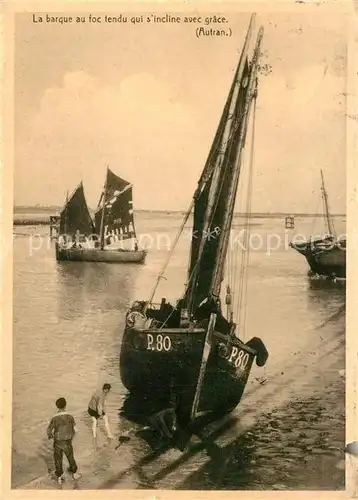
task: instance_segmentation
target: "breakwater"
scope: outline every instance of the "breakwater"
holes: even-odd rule
[[[14,226],[27,226],[46,225],[50,225],[50,219],[47,215],[47,217],[26,218],[22,218],[20,217],[14,218],[13,223]]]

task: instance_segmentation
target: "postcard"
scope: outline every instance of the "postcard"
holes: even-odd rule
[[[356,496],[356,316],[357,170],[355,157],[357,27],[353,2],[221,2],[7,3],[4,8],[2,240],[2,418],[3,422],[2,487],[3,498],[78,497],[99,499],[123,490],[127,496],[146,499],[182,495],[204,498],[206,494],[263,498],[269,495],[321,498],[352,498]]]

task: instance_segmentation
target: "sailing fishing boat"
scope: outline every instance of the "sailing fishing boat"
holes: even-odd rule
[[[290,246],[305,257],[310,268],[309,275],[312,277],[319,277],[331,279],[346,279],[346,238],[337,238],[333,221],[330,215],[328,199],[327,193],[325,187],[323,173],[321,169],[321,192],[324,210],[324,216],[327,234],[322,238],[310,239],[306,241],[298,243],[291,241]]]
[[[144,400],[158,398],[169,407],[174,405],[179,423],[188,424],[203,415],[213,415],[230,412],[241,400],[254,360],[259,367],[266,363],[268,353],[262,341],[256,337],[245,343],[241,340],[230,303],[235,292],[228,286],[226,299],[227,309],[225,317],[221,305],[221,290],[241,167],[243,151],[252,107],[254,116],[257,90],[260,48],[264,29],[259,30],[251,59],[248,55],[252,38],[254,16],[252,16],[236,72],[211,149],[192,201],[176,238],[177,242],[191,213],[194,208],[194,222],[187,281],[183,294],[174,307],[164,297],[159,306],[153,303],[157,287],[169,262],[170,256],[158,278],[149,300],[134,302],[127,313],[125,329],[120,354],[120,371],[122,382],[131,394]]]
[[[95,215],[95,224],[93,224],[85,198],[82,183],[80,184],[81,190],[67,201],[60,217],[60,235],[65,235],[61,242],[60,236],[56,245],[56,260],[120,263],[144,263],[147,252],[144,248],[139,250],[134,223],[133,204],[133,186],[127,181],[116,175],[107,166],[106,178],[103,191],[101,195]],[[86,224],[81,223],[85,214]]]
[[[82,181],[75,189],[70,197],[66,196],[66,202],[60,213],[59,230],[59,235],[55,244],[56,258],[58,261],[65,260],[72,260],[72,248],[75,242],[79,246],[83,240],[93,234],[94,234],[94,226],[87,204]]]

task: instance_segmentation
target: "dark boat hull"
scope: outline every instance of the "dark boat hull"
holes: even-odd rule
[[[56,261],[72,261],[95,262],[120,263],[136,263],[141,264],[145,262],[147,251],[145,250],[134,251],[128,250],[95,249],[81,248],[72,248],[68,249],[61,247],[56,241]]]
[[[180,421],[187,424],[192,418],[191,413],[197,385],[205,341],[206,329],[196,329],[192,331],[186,329],[164,329],[159,330],[126,328],[124,334],[120,356],[120,371],[122,383],[132,395],[146,399],[163,399],[163,395],[167,395],[167,401],[169,405],[170,393],[174,389],[178,398],[177,414]],[[228,413],[237,406],[240,401],[244,391],[255,355],[255,351],[235,337],[231,338],[229,342],[219,332],[214,332],[212,336],[210,350],[208,357],[197,411],[198,415],[205,413]]]
[[[316,275],[332,278],[346,278],[346,247],[344,241],[344,244],[336,242],[327,243],[317,242],[296,244],[290,243],[291,247],[305,257],[312,273]]]

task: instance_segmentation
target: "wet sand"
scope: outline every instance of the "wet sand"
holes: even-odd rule
[[[342,465],[344,442],[344,379],[338,374],[344,367],[345,314],[345,290],[330,284],[308,283],[306,262],[293,252],[281,248],[269,255],[263,249],[251,252],[250,275],[247,297],[247,323],[242,338],[246,341],[253,336],[262,337],[271,355],[265,369],[254,367],[240,405],[232,414],[202,430],[200,436],[194,436],[184,451],[167,447],[154,452],[155,439],[149,443],[141,436],[133,437],[116,449],[118,437],[134,425],[121,416],[127,393],[120,380],[118,361],[126,311],[132,300],[146,298],[168,253],[167,246],[150,251],[145,266],[116,266],[69,263],[61,265],[55,261],[53,244],[46,242],[36,250],[30,246],[31,240],[23,237],[14,239],[14,358],[12,447],[12,487],[56,489],[58,485],[46,473],[53,463],[51,444],[46,438],[46,427],[55,410],[54,401],[61,396],[67,397],[69,411],[76,419],[78,433],[74,441],[75,455],[83,477],[75,485],[69,477],[63,488],[95,489],[151,488],[166,489],[255,489],[340,488],[344,480]],[[99,452],[92,451],[91,423],[86,411],[90,394],[104,382],[110,382],[112,387],[107,410],[116,441],[109,444],[101,432]],[[186,275],[187,241],[182,239],[161,288],[161,294],[171,300],[176,300]],[[170,239],[174,239],[181,219],[148,217],[138,221],[139,230],[161,236],[171,227]],[[284,229],[281,220],[258,220],[257,232],[263,236]],[[264,375],[267,380],[262,386],[258,381]],[[42,228],[45,237],[49,230]]]
[[[92,451],[87,442],[87,454],[79,454],[78,463],[83,477],[75,483],[69,476],[62,489],[144,489],[275,490],[342,490],[345,486],[344,459],[345,422],[344,393],[345,389],[344,368],[344,336],[319,342],[319,336],[309,352],[297,354],[294,365],[288,365],[285,370],[272,373],[263,385],[253,377],[242,403],[232,414],[202,430],[200,435],[193,436],[183,452],[164,445],[155,450],[146,442],[135,436],[117,448],[118,441],[107,443],[103,434],[100,438],[102,444],[97,452]],[[52,476],[45,475],[19,488],[34,489],[59,489]],[[122,429],[134,426],[128,422],[122,422]],[[51,452],[49,448],[47,458],[51,463]]]
[[[343,441],[345,436],[345,407],[336,403],[342,401],[341,395],[344,390],[344,379],[331,380],[332,384],[322,389],[322,393],[296,401],[290,401],[284,406],[261,415],[258,423],[224,451],[220,450],[223,460],[222,465],[218,467],[219,461],[211,463],[197,474],[188,478],[180,488],[187,489],[263,490],[345,490]]]

